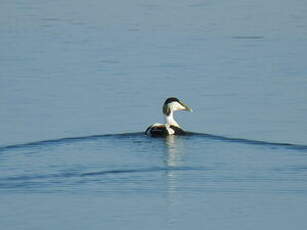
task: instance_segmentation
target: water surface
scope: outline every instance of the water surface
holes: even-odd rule
[[[307,190],[307,121],[307,68],[307,3],[299,0],[289,2],[277,0],[263,1],[178,1],[174,2],[124,1],[35,1],[3,0],[0,9],[0,170],[0,223],[4,229],[160,229],[302,229],[306,228]],[[176,117],[183,128],[195,133],[184,137],[150,138],[142,134],[147,126],[155,122],[162,122],[161,107],[165,97],[176,96],[192,107],[195,113],[177,113]]]

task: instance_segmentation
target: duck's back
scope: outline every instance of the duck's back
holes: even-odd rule
[[[161,137],[165,136],[170,135],[165,125],[161,124],[154,124],[146,129],[145,134],[149,136],[156,137]],[[184,135],[186,134],[185,131],[178,127],[174,126],[173,126],[168,127],[174,131],[175,132],[171,135]]]

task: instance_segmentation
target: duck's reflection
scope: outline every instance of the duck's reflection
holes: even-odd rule
[[[182,170],[184,166],[185,142],[184,144],[185,138],[181,136],[170,135],[165,138],[165,145],[166,149],[165,154],[165,167],[167,168],[166,173],[166,178],[167,200],[167,208],[168,212],[167,217],[169,223],[173,223],[178,221],[178,216],[172,211],[177,209],[176,208],[178,204],[178,192],[181,188],[180,187],[180,181],[182,181]]]
[[[165,138],[166,152],[166,163],[167,167],[169,167],[171,172],[171,168],[174,167],[182,166],[183,165],[184,145],[182,137],[173,135],[170,135]]]
[[[170,135],[165,138],[166,155],[165,158],[165,165],[167,169],[166,173],[167,183],[167,189],[169,194],[176,192],[179,188],[178,184],[179,184],[180,175],[184,166],[184,153],[185,155],[184,146],[184,142],[185,138],[181,136]]]

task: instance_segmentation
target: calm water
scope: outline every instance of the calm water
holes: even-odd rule
[[[35,1],[3,0],[0,9],[0,220],[2,229],[188,229],[307,229],[306,213],[307,207],[307,25],[307,5],[305,1],[296,0],[244,1],[145,1]],[[162,121],[161,108],[163,101],[170,96],[176,96],[192,107],[195,113],[179,112],[175,115],[184,128],[195,133],[184,137],[148,138],[142,133],[149,124]]]

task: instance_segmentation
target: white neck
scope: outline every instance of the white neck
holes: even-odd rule
[[[173,126],[180,127],[178,123],[176,122],[173,116],[173,112],[172,110],[170,114],[165,116],[166,121],[166,125],[167,124],[171,126],[172,125]]]

